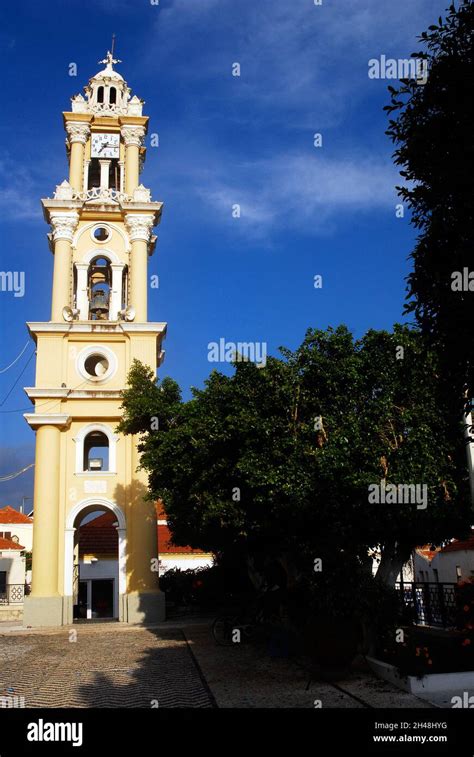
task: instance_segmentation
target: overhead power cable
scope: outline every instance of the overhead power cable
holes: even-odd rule
[[[11,363],[6,367],[2,369],[0,369],[0,374],[2,374],[9,370],[9,369],[15,365],[22,356],[30,343],[30,340],[28,340],[23,348],[19,354],[12,363]]]
[[[15,381],[10,389],[4,398],[0,403],[0,407],[3,406],[6,401],[16,386],[19,380],[25,371],[29,364],[32,358],[35,353],[35,349],[30,355],[25,365]]]
[[[25,467],[20,470],[10,474],[8,474],[4,476],[0,476],[0,482],[10,481],[11,480],[21,475],[33,467],[34,467],[35,463],[31,463]]]

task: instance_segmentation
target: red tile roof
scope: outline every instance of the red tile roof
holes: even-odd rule
[[[194,549],[188,546],[176,546],[172,544],[172,535],[167,525],[157,525],[158,539],[158,555],[167,554],[207,554],[199,549]]]
[[[79,554],[81,558],[86,554],[99,554],[113,556],[118,556],[118,537],[116,529],[112,524],[117,522],[114,513],[107,512],[80,527],[79,538]],[[172,544],[172,535],[167,525],[160,523],[157,527],[158,555],[181,554],[205,555],[206,553],[199,549],[194,549],[188,546],[176,546]],[[162,502],[158,501],[156,505],[157,520],[164,521],[166,517]]]
[[[9,550],[7,549],[16,550],[23,550],[26,548],[11,540],[1,537],[0,538],[0,550]]]
[[[33,523],[33,519],[9,506],[0,509],[0,524],[13,523],[18,524],[22,524],[26,523],[30,524]]]
[[[441,549],[441,553],[460,551],[469,551],[474,550],[474,530],[467,539],[463,540],[455,540]]]
[[[97,554],[113,556],[118,556],[118,536],[116,528],[113,524],[117,522],[116,517],[112,512],[107,512],[80,527],[79,536],[79,554],[81,558],[86,554]]]
[[[158,551],[158,555],[167,554],[190,554],[203,555],[208,554],[199,549],[195,549],[189,546],[177,546],[172,543],[172,535],[167,524],[162,522],[167,520],[167,517],[163,502],[160,498],[155,503],[157,520],[161,522],[157,525]]]
[[[434,557],[440,550],[439,548],[432,549],[431,545],[426,545],[421,547],[417,547],[416,550],[417,553],[425,558],[430,562]]]

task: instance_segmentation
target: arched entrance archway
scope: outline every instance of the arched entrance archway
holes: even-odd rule
[[[66,518],[64,557],[64,592],[68,600],[68,617],[66,622],[71,623],[73,622],[74,572],[75,533],[79,523],[88,515],[97,511],[112,512],[117,522],[118,550],[118,596],[116,604],[116,616],[119,620],[123,620],[123,596],[126,592],[126,522],[123,510],[112,501],[104,498],[92,497],[78,502],[71,510]]]

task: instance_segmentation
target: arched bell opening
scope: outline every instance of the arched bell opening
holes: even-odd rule
[[[84,456],[83,465],[83,471],[109,471],[109,439],[106,434],[100,431],[92,431],[85,437],[83,452]],[[103,366],[98,359],[99,356],[91,355],[86,361],[85,366],[87,370],[87,361],[94,361],[94,365],[90,368],[100,375],[100,371],[106,371],[109,365]]]
[[[89,266],[88,273],[89,320],[109,320],[110,303],[112,283],[112,271],[110,261],[103,257],[97,257],[92,260]]]

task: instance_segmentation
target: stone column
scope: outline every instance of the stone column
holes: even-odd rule
[[[66,122],[66,130],[71,149],[70,154],[70,171],[69,182],[74,189],[79,192],[83,189],[83,180],[84,150],[90,134],[90,127],[88,123],[75,121],[73,122]]]
[[[125,162],[123,161],[119,161],[118,166],[119,164],[119,170],[120,182],[119,191],[124,194],[125,190],[124,179],[126,178],[124,177],[125,171]]]
[[[88,264],[84,263],[76,263],[77,279],[76,302],[76,307],[79,311],[79,320],[88,320],[89,316],[89,306],[87,284]]]
[[[100,189],[109,189],[109,180],[110,160],[99,160],[100,168]]]
[[[136,311],[135,322],[147,322],[148,265],[148,248],[155,217],[151,214],[126,214],[125,222],[132,246],[130,272],[130,304]]]
[[[122,306],[122,298],[123,264],[111,264],[112,274],[112,281],[109,320],[114,321],[118,319],[118,313]]]
[[[90,160],[86,160],[88,161],[84,161],[83,183],[83,192],[87,192],[88,190],[88,182],[89,172]]]
[[[70,284],[72,272],[72,262],[71,247],[73,238],[79,219],[78,214],[74,211],[61,213],[52,212],[49,217],[53,232],[54,255],[53,283],[51,321],[62,322],[62,311],[63,307],[70,304]]]
[[[67,415],[55,415],[26,414],[25,418],[36,431],[35,479],[34,484],[33,556],[32,575],[32,590],[30,595],[24,599],[24,626],[55,626],[63,624],[63,602],[59,590],[59,543],[60,481],[60,454],[61,428],[67,426],[70,420]]]
[[[134,190],[139,186],[139,148],[141,147],[145,133],[145,129],[141,126],[123,125],[121,128],[121,134],[125,144],[125,194],[132,195]]]

